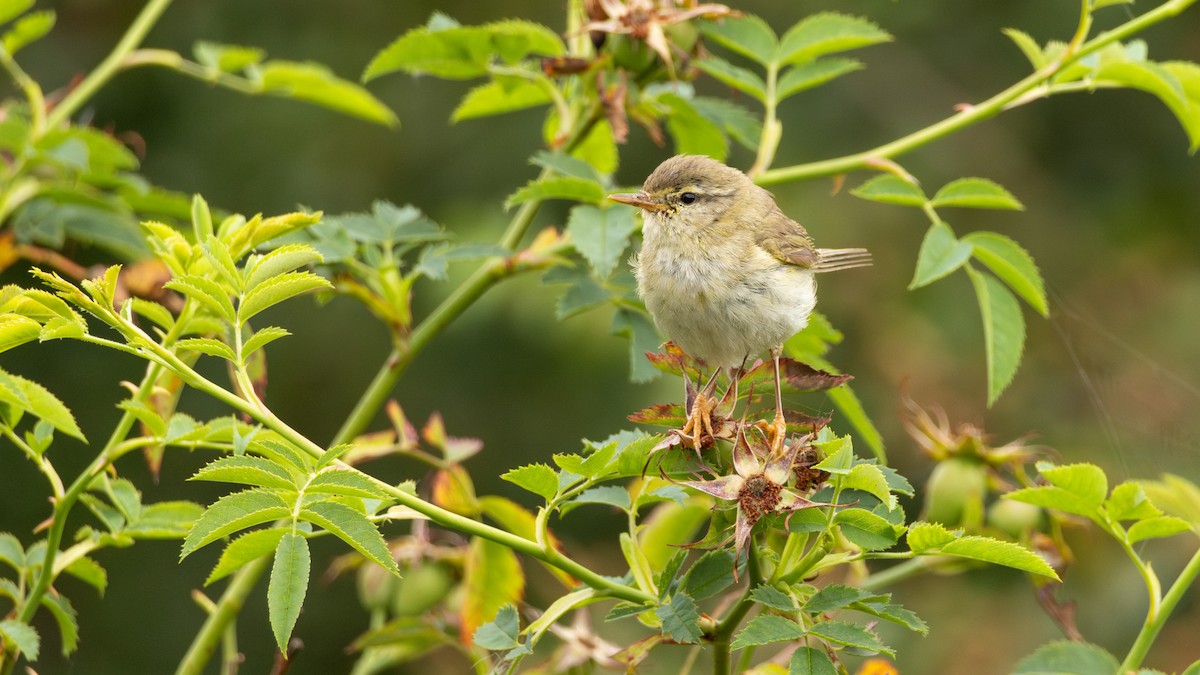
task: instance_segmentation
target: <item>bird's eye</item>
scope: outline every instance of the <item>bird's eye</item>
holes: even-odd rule
[[[680,197],[681,202],[684,204],[690,204],[694,203],[697,199],[697,195],[692,192],[684,192]]]

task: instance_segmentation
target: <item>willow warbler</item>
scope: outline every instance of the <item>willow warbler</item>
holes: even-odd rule
[[[641,208],[644,220],[642,249],[633,262],[639,293],[658,327],[686,353],[717,370],[693,402],[681,434],[699,451],[704,434],[712,435],[711,413],[717,404],[712,395],[717,373],[726,368],[735,384],[746,358],[769,351],[773,360],[777,415],[771,427],[772,447],[780,448],[786,430],[780,393],[779,358],[784,341],[805,327],[816,302],[816,273],[870,265],[870,255],[864,248],[818,249],[804,228],[781,211],[770,192],[756,185],[745,173],[705,156],[678,155],[663,162],[648,176],[640,193],[609,195],[611,200]]]

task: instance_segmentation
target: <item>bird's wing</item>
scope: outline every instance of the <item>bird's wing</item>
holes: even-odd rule
[[[786,263],[807,268],[812,268],[820,263],[820,256],[806,230],[799,224],[781,212],[778,208],[773,208],[756,228],[756,243],[774,257]]]

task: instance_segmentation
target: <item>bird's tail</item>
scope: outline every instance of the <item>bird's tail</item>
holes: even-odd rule
[[[872,265],[871,255],[867,249],[861,248],[845,248],[841,249],[818,249],[818,263],[812,267],[813,271],[821,273],[864,267]]]

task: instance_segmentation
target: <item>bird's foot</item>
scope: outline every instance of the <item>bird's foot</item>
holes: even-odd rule
[[[759,427],[767,437],[771,457],[776,456],[782,452],[787,432],[787,423],[783,414],[777,414],[774,419],[770,422],[763,420],[756,422],[755,426]]]
[[[676,433],[690,444],[699,456],[702,448],[711,445],[716,436],[714,429],[713,414],[718,405],[719,401],[706,391],[700,391],[695,396],[691,404],[685,425]]]

